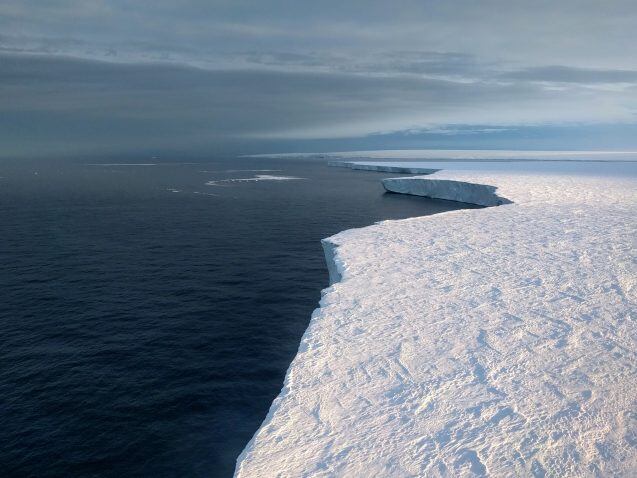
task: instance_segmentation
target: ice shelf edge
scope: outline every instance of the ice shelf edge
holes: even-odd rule
[[[456,201],[484,206],[497,206],[513,202],[496,194],[497,189],[495,186],[459,181],[440,179],[418,178],[390,178],[382,180],[383,187],[389,192],[427,197],[432,198]]]

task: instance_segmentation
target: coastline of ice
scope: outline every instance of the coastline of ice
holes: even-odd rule
[[[384,188],[389,192],[414,195],[419,196],[463,202],[484,206],[495,206],[510,203],[508,199],[498,196],[496,193],[497,188],[490,185],[443,179],[429,179],[425,181],[420,179],[406,178],[389,178],[382,181]]]
[[[321,245],[322,245],[328,270],[329,280],[329,284],[330,286],[342,280],[342,265],[337,257],[336,249],[336,245],[328,239],[321,240]]]
[[[637,270],[635,254],[637,233],[637,178],[512,171],[441,171],[430,176],[385,180],[386,187],[410,194],[431,193],[434,182],[442,193],[453,184],[455,200],[483,200],[467,196],[475,184],[487,186],[512,203],[490,208],[454,211],[432,216],[396,221],[345,231],[323,241],[332,284],[325,290],[287,374],[283,388],[262,425],[238,459],[237,477],[286,476],[631,476],[637,469]]]

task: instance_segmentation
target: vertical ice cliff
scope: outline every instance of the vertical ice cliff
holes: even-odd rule
[[[426,197],[465,202],[485,206],[495,206],[510,203],[508,199],[497,196],[496,191],[496,187],[488,185],[459,181],[440,179],[408,178],[389,178],[382,181],[384,188],[390,192],[422,196]]]
[[[331,286],[341,280],[341,273],[340,268],[336,254],[336,245],[328,240],[324,238],[321,242],[324,252],[326,263],[328,269],[329,277],[329,282]]]

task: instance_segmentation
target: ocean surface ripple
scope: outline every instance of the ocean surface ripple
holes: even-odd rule
[[[2,164],[0,193],[1,253],[4,270],[1,276],[0,341],[0,471],[4,477],[117,476],[231,476],[237,456],[257,429],[283,382],[284,375],[328,278],[319,239],[348,228],[368,225],[378,220],[430,214],[466,206],[458,203],[384,194],[380,179],[397,174],[366,173],[326,167],[325,161],[281,159],[242,159],[239,168],[236,160],[220,159],[204,163],[124,165],[106,161],[101,164],[62,162]],[[305,178],[301,181],[227,181],[256,175],[266,168],[278,176]],[[208,181],[225,181],[223,187],[206,186]]]

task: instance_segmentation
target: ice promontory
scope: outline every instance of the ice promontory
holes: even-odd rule
[[[465,202],[485,206],[496,206],[511,202],[508,199],[500,197],[496,194],[496,187],[488,185],[459,181],[440,179],[426,179],[428,180],[409,178],[390,178],[382,181],[384,188],[390,192],[408,194],[441,199]]]
[[[442,171],[427,177],[387,181],[386,187],[409,193],[445,194],[459,200],[502,197],[512,202],[496,207],[456,211],[398,221],[385,221],[369,227],[345,231],[326,240],[326,255],[332,263],[332,285],[325,291],[286,375],[285,384],[261,427],[238,459],[236,477],[292,477],[532,476],[536,477],[637,476],[637,243],[637,181],[633,179],[554,174]],[[482,185],[476,191],[465,184]]]

